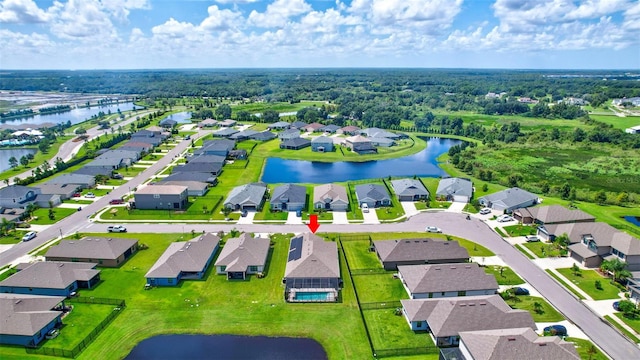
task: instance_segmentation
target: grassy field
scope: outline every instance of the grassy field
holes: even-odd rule
[[[45,341],[42,346],[63,349],[71,349],[77,345],[102,321],[114,310],[114,306],[110,305],[70,303],[66,305],[72,305],[73,309],[63,320],[64,325],[60,331],[60,335],[57,338]]]
[[[342,245],[344,248],[347,259],[352,270],[369,269],[382,269],[382,265],[375,252],[369,251],[370,245],[369,241],[365,240],[356,240],[352,241],[342,241]]]
[[[499,285],[516,285],[523,284],[524,280],[517,275],[512,269],[508,267],[492,266],[485,266],[484,270],[486,273],[494,275]],[[502,274],[500,273],[502,269]]]
[[[566,282],[566,280],[560,277],[548,269],[544,270],[566,289],[570,292],[574,294],[577,298],[581,300],[585,300],[586,299],[582,294],[578,292]]]
[[[415,332],[411,330],[403,315],[395,315],[395,309],[382,309],[378,310],[367,310],[363,312],[375,349],[395,349],[404,348],[433,347],[434,343],[427,332]]]
[[[361,275],[353,276],[354,283],[361,303],[369,303],[391,301],[396,301],[402,299],[406,299],[410,298],[402,285],[401,280],[393,277],[392,272],[388,272],[390,273],[371,275]]]
[[[505,301],[513,308],[529,311],[536,322],[555,322],[564,320],[564,317],[545,300],[543,298],[525,295],[521,295]],[[541,306],[539,311],[536,311],[535,303],[537,303]]]
[[[570,281],[576,285],[595,300],[615,299],[619,297],[618,293],[622,291],[614,285],[610,283],[610,279],[604,277],[594,270],[581,270],[576,277],[570,268],[557,269],[557,271]],[[595,283],[596,281],[600,281],[602,290],[596,288]]]
[[[236,114],[240,111],[246,111],[252,113],[261,113],[267,110],[272,110],[280,113],[295,112],[307,107],[320,107],[326,103],[322,101],[301,101],[293,104],[286,102],[265,102],[243,103],[230,103],[233,113]]]
[[[289,304],[284,302],[282,280],[288,252],[288,236],[277,236],[268,260],[267,277],[260,279],[252,277],[247,281],[235,282],[226,281],[226,277],[216,275],[212,265],[202,281],[184,281],[175,287],[144,290],[144,275],[171,242],[178,239],[181,234],[135,234],[136,238],[148,245],[149,249],[140,251],[122,266],[116,269],[104,268],[101,273],[102,282],[92,290],[80,290],[80,296],[111,297],[124,298],[128,306],[78,358],[83,359],[122,358],[140,341],[153,335],[192,333],[308,337],[318,340],[327,352],[330,359],[363,359],[372,357],[349,276],[343,276],[344,288],[341,292],[342,302],[333,304]],[[17,359],[25,356],[24,349],[12,347],[0,347],[0,358]],[[112,236],[130,237],[125,234],[112,234]],[[346,272],[346,266],[342,260],[341,268]]]
[[[612,125],[614,128],[623,130],[627,128],[635,126],[640,125],[640,117],[619,117],[614,115],[610,115],[590,114],[589,117],[597,121]]]

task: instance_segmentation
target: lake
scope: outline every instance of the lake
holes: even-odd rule
[[[262,336],[258,337],[227,335],[161,335],[144,340],[134,347],[125,360],[190,359],[259,360],[281,360],[290,359],[323,360],[327,359],[326,353],[320,344],[314,340],[302,338],[266,337]]]
[[[96,115],[101,111],[105,113],[117,113],[119,108],[121,112],[133,110],[135,106],[132,102],[128,102],[104,106],[95,106],[88,108],[75,108],[70,111],[61,113],[41,115],[37,115],[30,117],[8,120],[3,124],[12,125],[17,125],[30,124],[35,126],[50,123],[52,124],[65,123],[70,120],[72,124],[75,124],[83,122],[95,115]]]
[[[179,123],[191,123],[191,112],[180,112],[167,116],[166,119],[171,119],[176,121]]]
[[[34,155],[37,151],[37,149],[23,149],[16,148],[12,149],[0,149],[0,173],[10,169],[9,160],[12,156],[16,158],[19,161],[21,157],[26,155],[30,153]],[[22,165],[18,165],[19,167]]]
[[[261,181],[268,183],[327,183],[354,180],[381,178],[392,176],[405,176],[440,177],[446,173],[440,168],[436,159],[444,153],[448,152],[449,147],[462,143],[461,139],[435,138],[425,138],[428,148],[415,154],[399,158],[385,160],[362,162],[350,162],[346,161],[333,163],[292,160],[277,158],[268,158],[264,170]]]
[[[640,227],[640,217],[632,216],[624,216],[624,219],[629,222],[635,225]]]

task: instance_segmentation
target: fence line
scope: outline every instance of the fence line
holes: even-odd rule
[[[352,275],[356,276],[377,275],[384,274],[388,274],[388,271],[382,268],[371,268],[369,269],[352,269]]]
[[[397,308],[402,307],[402,305],[400,301],[385,301],[387,302],[365,303],[361,303],[359,307],[363,310],[389,309],[393,309]]]
[[[341,234],[339,236],[339,240],[342,241],[353,241],[364,240],[371,241],[371,239],[370,235],[366,234],[351,234],[347,235]]]
[[[375,357],[379,358],[399,356],[423,355],[432,354],[439,354],[439,349],[434,346],[425,347],[409,348],[387,349],[376,349],[374,355]]]

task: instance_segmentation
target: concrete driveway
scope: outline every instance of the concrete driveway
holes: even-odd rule
[[[253,224],[253,222],[256,212],[254,211],[247,211],[247,215],[248,216],[244,217],[241,216],[237,222],[237,224]]]
[[[406,201],[405,201],[400,202],[400,203],[405,213],[407,218],[419,214],[419,211],[417,210],[414,202]]]
[[[346,211],[334,211],[333,214],[333,224],[349,224]]]
[[[449,208],[444,211],[451,212],[462,213],[463,210],[466,205],[466,203],[458,202],[452,202]]]
[[[298,225],[303,224],[302,217],[298,217],[296,213],[296,211],[289,211],[287,220],[285,224],[294,225]]]
[[[375,208],[370,208],[368,212],[363,212],[364,224],[380,224]]]

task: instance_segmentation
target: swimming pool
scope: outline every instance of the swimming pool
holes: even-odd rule
[[[296,292],[294,299],[294,301],[334,301],[332,293],[328,292]]]

